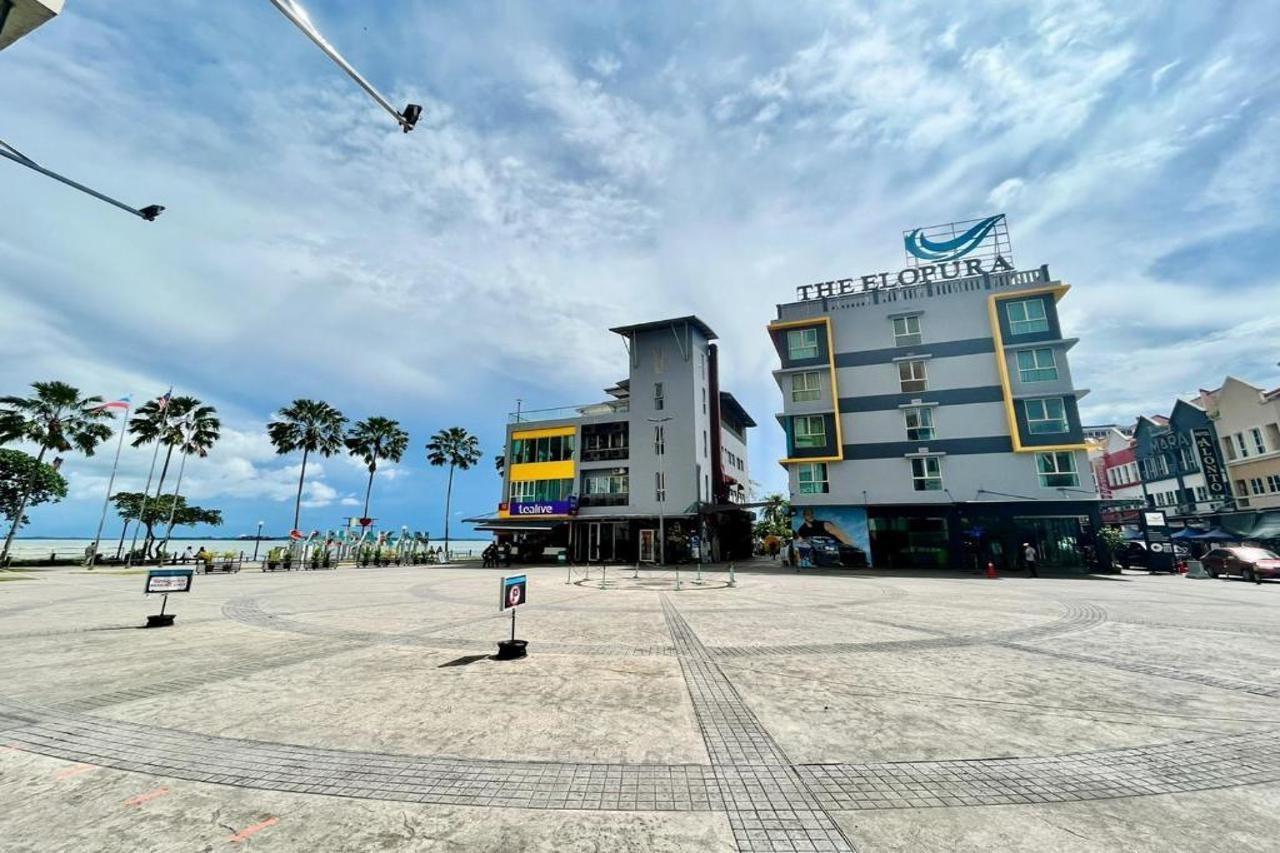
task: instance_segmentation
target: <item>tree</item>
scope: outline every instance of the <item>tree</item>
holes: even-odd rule
[[[304,452],[298,484],[293,529],[298,529],[300,518],[300,505],[308,458],[312,452],[328,457],[342,450],[344,442],[344,429],[347,419],[341,412],[327,402],[303,399],[296,399],[288,406],[281,409],[276,416],[280,419],[268,424],[268,435],[278,454],[282,455],[300,450]]]
[[[154,527],[159,524],[167,524],[172,514],[173,526],[188,526],[197,524],[222,525],[222,515],[220,511],[187,504],[185,497],[180,495],[166,494],[157,497],[145,495],[141,492],[120,492],[111,497],[119,516],[126,521],[140,521],[147,530],[147,541],[154,541]],[[145,510],[142,509],[145,499]]]
[[[152,400],[137,408],[130,420],[128,431],[134,437],[130,446],[139,447],[157,440],[168,447],[155,495],[161,494],[173,452],[182,443],[194,449],[188,451],[204,456],[220,436],[220,423],[214,407],[206,405],[198,398],[187,396],[170,397],[167,402]]]
[[[364,504],[363,517],[368,519],[372,484],[379,460],[383,459],[398,463],[407,449],[409,434],[401,428],[397,421],[382,417],[372,416],[355,424],[346,437],[345,444],[351,455],[361,458],[368,468],[369,476]]]
[[[192,396],[176,396],[166,400],[151,400],[139,407],[130,420],[128,432],[135,437],[130,446],[139,447],[157,440],[167,447],[161,473],[153,499],[158,499],[162,492],[172,456],[176,449],[185,456],[194,455],[204,458],[220,436],[220,421],[216,416],[217,409]],[[153,539],[149,536],[144,540],[143,553],[149,554]]]
[[[9,449],[0,449],[0,515],[20,526],[29,521],[24,510],[46,502],[57,502],[67,495],[67,482],[54,468],[21,451]],[[24,495],[26,500],[22,518],[18,518]]]
[[[101,407],[102,398],[98,396],[81,397],[79,389],[59,381],[33,382],[34,396],[27,398],[12,396],[0,397],[0,444],[17,441],[28,441],[40,447],[35,461],[42,464],[47,451],[64,452],[78,450],[86,456],[91,456],[98,445],[114,433],[105,421],[114,418],[110,411]],[[24,516],[34,484],[29,484],[21,493],[12,518],[12,524],[0,554],[0,562],[7,558],[19,525]]]
[[[782,494],[774,493],[765,497],[765,504],[762,510],[762,520],[768,532],[781,536],[786,536],[790,531],[790,520],[792,512],[790,503]]]
[[[428,453],[428,460],[432,466],[449,466],[449,472],[446,499],[445,530],[445,561],[449,559],[451,496],[454,469],[468,470],[480,460],[482,454],[478,444],[478,439],[460,427],[451,427],[437,432],[426,446]]]

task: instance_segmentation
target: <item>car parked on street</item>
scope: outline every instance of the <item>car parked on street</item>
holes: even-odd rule
[[[1147,550],[1147,542],[1136,540],[1127,542],[1116,552],[1115,559],[1123,569],[1138,568],[1146,568],[1153,572],[1158,571],[1177,572],[1177,563],[1188,558],[1189,550],[1180,544],[1155,542],[1151,543],[1152,549],[1156,553],[1157,559],[1151,560],[1152,554]]]
[[[1258,547],[1224,547],[1213,549],[1201,558],[1206,571],[1212,578],[1221,575],[1238,575],[1246,581],[1251,581],[1260,584],[1263,578],[1280,578],[1280,556],[1267,549]]]

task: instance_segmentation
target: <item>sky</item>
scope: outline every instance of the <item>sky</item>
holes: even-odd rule
[[[312,21],[392,102],[424,105],[420,126],[407,136],[265,0],[237,3],[70,0],[60,17],[0,53],[0,137],[34,159],[134,204],[169,208],[148,224],[0,160],[0,394],[24,394],[32,380],[63,379],[90,393],[146,400],[172,387],[218,407],[224,434],[210,455],[188,464],[182,490],[195,503],[224,510],[223,535],[289,529],[300,459],[276,455],[264,433],[273,412],[296,397],[326,399],[354,420],[373,414],[399,419],[413,438],[404,462],[378,471],[372,513],[381,523],[443,533],[445,472],[427,465],[423,446],[433,431],[457,424],[479,435],[486,461],[456,478],[454,519],[494,511],[501,487],[491,457],[500,451],[507,411],[591,402],[626,371],[625,348],[608,327],[696,313],[720,334],[723,382],[755,417],[749,460],[761,492],[785,490],[775,354],[763,329],[798,285],[900,268],[902,229],[1006,212],[1017,267],[1044,265],[1074,288],[1060,306],[1087,421],[1128,423],[1232,374],[1268,388],[1279,384],[1280,280],[1279,35],[1269,3],[925,2],[525,3],[308,0]],[[70,498],[35,510],[26,536],[91,536],[101,508],[113,447],[66,459]],[[359,512],[366,474],[359,461],[335,456],[309,465],[302,526],[326,529]],[[151,454],[125,446],[117,488],[140,489]]]

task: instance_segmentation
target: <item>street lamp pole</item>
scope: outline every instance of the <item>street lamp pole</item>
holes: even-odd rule
[[[4,141],[0,139],[0,156],[10,160],[80,191],[108,204],[148,221],[154,221],[165,208],[160,205],[150,205],[141,209],[137,209],[40,165]]]
[[[264,522],[260,520],[257,525],[257,534],[255,538],[255,544],[252,561],[256,562],[258,558],[258,554],[262,531],[264,524]]]
[[[295,0],[269,0],[273,5],[301,31],[388,113],[392,115],[405,133],[412,130],[421,116],[422,109],[420,105],[410,103],[402,110],[398,110],[351,65],[324,37],[310,20],[304,8]]]

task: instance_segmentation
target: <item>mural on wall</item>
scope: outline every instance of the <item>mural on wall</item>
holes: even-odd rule
[[[856,506],[821,506],[817,507],[797,507],[792,522],[796,560],[800,568],[866,568],[872,563],[867,508]]]

